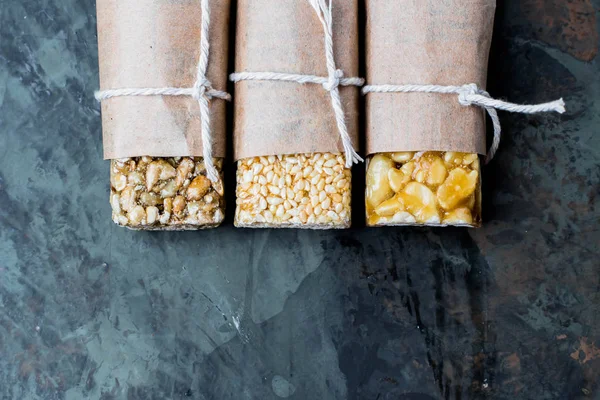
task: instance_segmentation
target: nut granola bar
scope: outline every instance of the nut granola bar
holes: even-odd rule
[[[404,225],[458,226],[477,227],[481,225],[481,193],[480,162],[477,154],[450,152],[399,152],[397,153],[379,153],[370,158],[367,168],[366,187],[366,214],[368,226]]]
[[[314,229],[338,229],[350,227],[351,219],[350,211],[351,197],[351,170],[345,167],[345,157],[339,154],[327,153],[310,153],[247,158],[238,161],[236,199],[235,226],[242,227],[303,228]]]
[[[220,178],[215,184],[206,177],[206,172],[202,157],[174,157],[170,158],[150,157],[138,157],[112,160],[110,173],[111,187],[110,201],[113,221],[119,225],[138,230],[194,230],[219,226],[224,218],[224,209],[222,171],[222,159],[215,159],[214,163],[219,173]]]

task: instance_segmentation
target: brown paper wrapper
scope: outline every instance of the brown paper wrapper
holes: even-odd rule
[[[491,41],[496,0],[366,0],[367,14],[366,55],[368,84],[420,84],[459,85],[474,83],[485,89],[489,51]],[[484,111],[480,108],[460,106],[456,95],[409,93],[369,93],[366,97],[367,125],[366,138],[367,154],[400,151],[454,151],[486,154]]]
[[[101,89],[132,88],[193,87],[195,81],[200,49],[201,17],[200,0],[97,0],[97,10],[100,80]],[[110,159],[148,155],[158,157],[181,156],[202,156],[201,127],[199,105],[192,97],[149,96],[145,97],[117,97],[102,101],[104,159]],[[228,34],[230,0],[211,0],[210,52],[207,76],[215,89],[225,90],[227,82]],[[226,106],[224,100],[216,99],[210,102],[213,145],[213,157],[224,157],[226,148]]]
[[[330,95],[321,85],[268,81],[241,81],[236,84],[234,131],[234,150],[236,160],[257,156],[302,153],[326,152],[341,153],[343,148],[336,123]],[[278,72],[327,76],[323,28],[315,11],[307,0],[238,0],[236,54],[236,72]],[[333,1],[333,28],[334,50],[337,68],[343,70],[346,77],[358,77],[358,45],[357,0]],[[358,131],[357,122],[359,87],[339,87],[345,112],[348,130],[357,147]]]

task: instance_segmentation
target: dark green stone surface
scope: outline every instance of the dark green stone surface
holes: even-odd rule
[[[505,135],[497,158],[484,169],[484,227],[478,230],[450,229],[365,229],[361,214],[361,191],[355,191],[355,228],[348,231],[320,232],[233,229],[231,219],[218,230],[190,233],[148,233],[127,231],[112,225],[108,200],[108,162],[102,161],[99,107],[92,95],[98,84],[94,0],[0,0],[0,399],[440,399],[600,399],[600,209],[600,69],[597,55],[600,0],[499,0],[488,87],[492,95],[518,102],[539,102],[565,97],[567,114],[531,116],[501,114]],[[362,176],[357,168],[357,189]],[[229,183],[234,178],[230,162]]]

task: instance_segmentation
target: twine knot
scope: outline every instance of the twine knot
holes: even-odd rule
[[[328,81],[326,82],[322,85],[324,89],[330,92],[336,89],[340,86],[341,82],[341,80],[344,76],[344,74],[342,70],[341,69],[337,69],[334,73],[328,77]]]
[[[211,82],[206,78],[202,78],[204,79],[200,79],[194,84],[192,96],[194,99],[199,100],[203,97],[210,99],[213,97],[211,91],[213,90]]]
[[[458,91],[458,100],[461,105],[465,106],[469,106],[473,105],[473,100],[470,96],[477,95],[483,95],[483,91],[480,90],[475,83],[470,83],[472,84],[467,84],[460,87]]]

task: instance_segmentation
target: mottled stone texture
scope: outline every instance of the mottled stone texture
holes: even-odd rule
[[[598,41],[599,41],[596,16],[598,12],[598,6],[594,6],[592,0],[523,0],[515,3],[515,11],[522,14],[528,22],[521,26],[525,31],[529,31],[533,38],[541,40],[584,61],[592,61],[598,53]],[[519,18],[518,14],[514,17]]]
[[[114,226],[110,219],[108,162],[102,161],[99,108],[92,95],[98,84],[94,0],[0,0],[0,399],[430,399],[600,399],[600,254],[599,211],[600,173],[600,69],[597,57],[599,0],[499,0],[488,88],[492,94],[518,102],[538,102],[565,96],[569,113],[562,115],[521,116],[502,113],[504,137],[498,157],[484,169],[484,226],[480,229],[364,229],[360,168],[356,168],[354,229],[347,231],[283,231],[233,229],[230,207],[226,225],[214,231],[186,233],[136,233]],[[234,177],[231,161],[228,173],[230,204]]]

